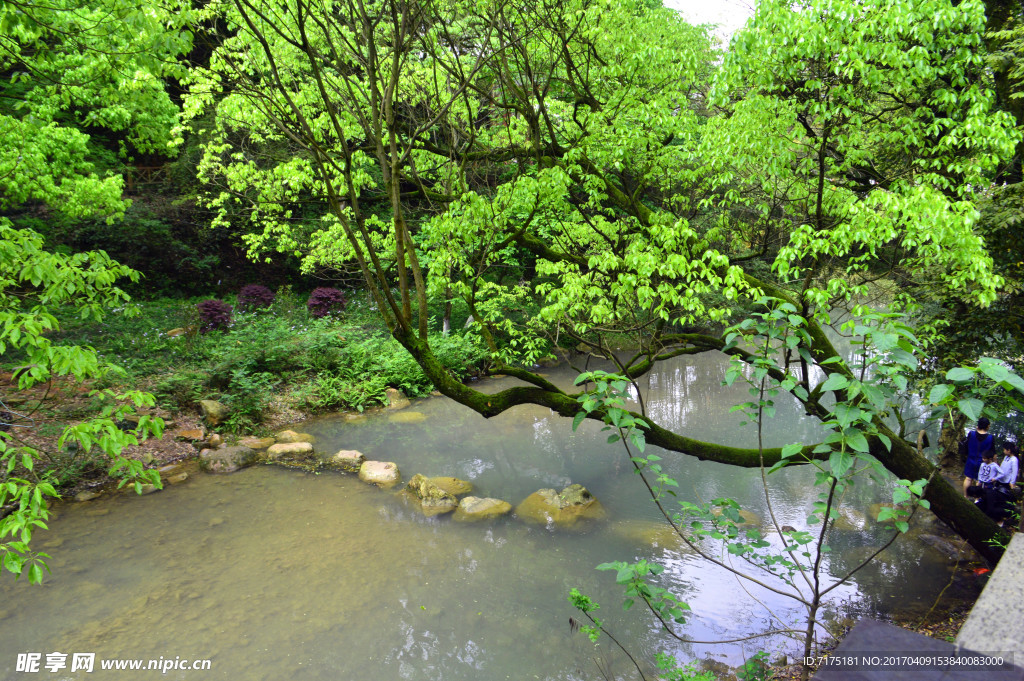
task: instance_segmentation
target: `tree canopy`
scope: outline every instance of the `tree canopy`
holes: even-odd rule
[[[164,78],[181,72],[176,56],[189,48],[191,34],[180,29],[188,14],[170,6],[158,10],[120,1],[93,3],[59,0],[45,3],[7,2],[0,6],[0,70],[5,76],[0,87],[0,352],[21,351],[26,361],[15,374],[22,388],[58,376],[92,379],[110,370],[92,348],[56,344],[47,336],[59,328],[53,310],[67,306],[98,320],[110,308],[124,308],[130,299],[117,285],[119,278],[138,279],[138,273],[116,262],[102,251],[71,253],[50,250],[38,232],[16,226],[10,216],[29,208],[45,215],[115,219],[126,210],[121,175],[110,171],[110,156],[165,147],[178,109],[169,97]],[[39,582],[45,563],[28,547],[34,527],[45,526],[47,497],[56,493],[46,471],[35,471],[34,450],[9,433],[0,433],[0,507],[12,503],[14,511],[0,520],[0,558],[5,568],[18,575],[27,567],[30,581]],[[154,403],[152,396],[133,391],[120,395],[107,391],[112,403],[97,417],[63,432],[60,446],[97,447],[111,458],[111,473],[129,480],[144,479],[160,484],[155,471],[144,473],[142,463],[121,457],[124,447],[161,429],[144,416],[136,433],[123,433],[113,422],[139,405]],[[105,134],[119,134],[120,144],[111,145]]]
[[[1021,137],[1012,113],[1000,109],[986,64],[986,7],[978,0],[766,2],[723,54],[705,30],[686,24],[672,11],[642,3],[580,0],[519,5],[505,1],[291,0],[271,6],[238,0],[206,6],[206,19],[227,26],[207,65],[189,72],[184,128],[205,140],[199,173],[214,189],[207,200],[222,221],[249,225],[245,239],[254,258],[278,251],[301,254],[308,269],[357,265],[388,326],[443,393],[489,417],[520,403],[544,404],[569,417],[581,412],[577,400],[528,367],[551,348],[570,345],[613,360],[622,374],[635,380],[661,359],[708,351],[751,357],[721,330],[764,305],[765,296],[786,303],[807,332],[781,350],[799,373],[788,389],[812,415],[828,419],[827,393],[848,397],[854,373],[824,333],[832,308],[858,304],[873,280],[908,278],[959,301],[987,306],[1003,283],[978,232],[978,193],[1014,154]],[[463,299],[500,372],[518,377],[527,384],[487,396],[451,378],[433,355],[428,338],[430,294]],[[935,467],[878,417],[862,447],[901,478],[926,479]],[[940,480],[926,492],[936,513],[952,523],[984,554],[995,528]],[[758,452],[701,441],[652,424],[647,441],[697,457],[745,466],[760,466]],[[307,200],[327,207],[315,220],[295,208]],[[913,296],[896,296],[895,309],[911,309]],[[877,353],[907,352],[895,339]]]

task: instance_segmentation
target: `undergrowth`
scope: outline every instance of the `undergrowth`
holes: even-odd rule
[[[225,428],[234,433],[255,431],[275,407],[288,406],[310,411],[362,409],[387,403],[386,390],[393,386],[411,397],[426,395],[434,388],[415,361],[384,331],[374,308],[358,295],[351,298],[343,312],[316,319],[308,310],[304,298],[284,287],[267,307],[236,311],[226,328],[203,333],[197,305],[202,299],[149,301],[138,304],[141,314],[133,318],[110,314],[100,326],[71,317],[61,318],[61,332],[53,336],[54,342],[95,346],[102,359],[125,370],[105,380],[103,387],[129,385],[153,391],[162,406],[175,410],[194,410],[199,399],[221,400],[232,409]],[[430,339],[440,361],[460,380],[481,369],[487,354],[473,338],[458,332]],[[4,357],[5,363],[17,364],[17,357]]]

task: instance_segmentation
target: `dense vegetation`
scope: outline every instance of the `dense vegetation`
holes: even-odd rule
[[[1013,400],[1020,334],[1022,89],[1020,4],[1007,1],[765,0],[727,49],[656,2],[588,0],[528,3],[421,0],[175,3],[143,10],[121,0],[8,3],[0,10],[3,80],[0,124],[0,353],[23,387],[65,374],[111,386],[104,412],[60,438],[111,456],[111,470],[136,483],[155,477],[121,453],[133,441],[159,432],[160,423],[143,418],[135,432],[113,428],[112,421],[154,398],[128,389],[143,386],[178,409],[211,395],[234,404],[233,429],[256,428],[272,394],[287,386],[293,402],[310,409],[360,408],[379,402],[388,385],[416,394],[435,389],[488,417],[522,403],[542,404],[568,417],[643,423],[622,433],[685,455],[747,467],[800,463],[818,466],[831,489],[859,466],[888,469],[985,556],[999,557],[1000,531],[937,474],[906,432],[886,420],[909,390],[918,390],[954,428]],[[635,381],[664,358],[723,351],[754,377],[755,419],[771,416],[773,395],[787,392],[831,431],[822,442],[744,449],[698,440],[621,409],[586,382],[581,393],[564,392],[532,368],[539,358],[567,347],[613,360],[619,381]],[[6,467],[0,501],[17,507],[3,522],[0,548],[8,570],[42,575],[27,540],[45,515],[54,475],[35,469],[36,452],[4,436],[0,448]],[[147,293],[203,295],[207,301],[147,303],[135,321],[108,319],[101,335],[73,317],[99,322],[110,309],[132,313],[128,292]],[[825,332],[837,308],[853,309],[859,320],[846,330],[865,350],[853,362],[837,353]],[[461,380],[474,370],[516,376],[526,385],[486,396]],[[110,364],[124,365],[128,378],[110,375]]]

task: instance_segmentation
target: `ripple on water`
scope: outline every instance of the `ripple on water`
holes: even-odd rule
[[[433,679],[486,681],[510,678],[592,679],[596,654],[616,677],[630,679],[629,661],[570,632],[566,619],[576,614],[565,598],[574,586],[594,597],[619,638],[648,659],[666,642],[640,608],[621,613],[621,592],[612,575],[592,569],[604,561],[646,558],[667,566],[661,582],[689,600],[695,614],[683,632],[697,638],[744,635],[760,629],[768,616],[745,596],[732,577],[701,563],[665,529],[620,449],[606,444],[597,424],[585,424],[574,434],[568,422],[543,409],[524,408],[487,420],[444,399],[415,402],[407,413],[423,413],[423,422],[394,424],[385,412],[355,422],[340,418],[303,423],[322,452],[356,448],[372,459],[395,461],[408,479],[414,474],[455,476],[473,482],[475,495],[503,499],[515,505],[540,488],[584,484],[604,505],[610,518],[574,534],[526,525],[511,517],[488,524],[463,524],[410,511],[391,494],[330,471],[318,475],[260,466],[226,476],[202,475],[141,499],[116,495],[61,509],[61,520],[35,538],[54,552],[54,574],[43,589],[0,580],[0,679],[17,679],[13,666],[18,652],[96,652],[98,656],[212,658],[213,670],[172,677],[194,679]],[[649,403],[684,419],[696,419],[699,435],[743,443],[728,409],[735,397],[700,383],[721,372],[706,368],[668,372],[652,382]],[[899,598],[910,601],[938,591],[949,578],[942,565],[919,565],[917,545],[898,543],[880,564],[858,574],[857,583],[836,591],[838,597],[888,608],[892,584],[904,584]],[[768,519],[758,474],[665,454],[664,467],[680,481],[680,498],[696,501],[734,495],[751,515]],[[806,472],[784,471],[773,476],[778,522],[806,528],[806,510],[816,496]],[[850,515],[851,529],[837,532],[829,570],[838,572],[880,539],[878,533],[858,530],[862,518]],[[884,490],[861,485],[847,494],[852,506],[863,509],[882,500]],[[785,426],[768,432],[784,444],[795,436],[800,417],[779,406]],[[790,603],[758,593],[770,608],[785,616],[796,612]],[[708,648],[669,649],[684,658],[707,652]],[[715,650],[738,661],[744,650],[728,648]],[[664,400],[681,400],[671,410]],[[77,678],[103,679],[100,673]]]

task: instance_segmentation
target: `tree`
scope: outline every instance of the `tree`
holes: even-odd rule
[[[849,402],[855,374],[824,333],[834,307],[853,304],[874,278],[916,276],[966,300],[989,304],[1001,282],[974,228],[977,214],[972,188],[983,185],[1019,140],[1010,116],[994,110],[992,90],[982,87],[984,10],[979,2],[869,0],[865,2],[762,3],[749,27],[735,39],[720,68],[707,35],[665,10],[628,2],[506,3],[293,0],[272,6],[239,0],[208,8],[231,28],[207,68],[192,73],[185,112],[193,120],[214,116],[200,173],[224,189],[209,200],[227,221],[244,208],[255,228],[247,237],[254,257],[278,250],[304,254],[308,268],[356,261],[387,325],[442,393],[488,417],[522,403],[542,404],[570,418],[581,413],[580,402],[527,367],[550,347],[565,343],[614,361],[619,373],[635,381],[663,358],[717,351],[751,362],[750,352],[714,331],[723,321],[760,308],[763,295],[790,305],[807,324],[806,340],[779,349],[802,373],[789,392],[815,417],[827,420],[829,394]],[[428,294],[462,297],[500,372],[522,379],[527,385],[485,395],[451,378],[428,344]],[[840,443],[871,454],[901,479],[929,479],[935,466],[879,418],[871,433],[852,433]],[[988,542],[999,530],[945,482],[935,478],[925,493],[933,511],[990,558],[999,554]],[[651,423],[646,441],[673,451],[740,466],[760,466],[760,452],[698,440]],[[302,197],[325,203],[322,225],[295,224],[290,206]],[[894,408],[878,395],[862,394],[879,414]],[[905,353],[898,338],[887,338],[877,352]],[[626,358],[613,351],[625,338],[637,351]],[[783,455],[776,449],[762,452],[769,467]],[[831,456],[811,445],[804,453],[818,459]],[[541,299],[540,311],[528,315],[526,301]],[[814,366],[825,378],[812,383]]]
[[[106,309],[125,306],[130,300],[115,284],[119,278],[137,279],[139,274],[113,261],[102,251],[70,254],[48,251],[40,233],[17,226],[12,217],[26,208],[73,217],[102,216],[112,223],[125,211],[121,176],[102,168],[104,130],[122,134],[122,151],[160,149],[167,141],[176,110],[167,95],[162,77],[178,71],[174,58],[189,46],[189,34],[174,28],[188,17],[184,7],[146,8],[117,0],[85,3],[59,0],[45,3],[9,2],[0,7],[0,70],[5,74],[0,107],[0,356],[20,358],[23,364],[16,373],[21,388],[62,375],[79,380],[100,377],[111,370],[90,347],[56,345],[47,335],[59,328],[52,311],[58,306],[71,308],[99,320]],[[38,451],[20,442],[16,427],[0,433],[0,555],[4,568],[20,576],[27,567],[30,582],[41,581],[46,556],[30,550],[31,532],[48,518],[46,498],[56,495],[51,472],[41,468]],[[114,423],[136,407],[153,404],[152,396],[132,390],[120,395],[108,390],[103,393],[112,401],[99,416],[64,431],[57,446],[77,445],[86,451],[97,447],[110,459],[111,473],[140,488],[143,480],[159,486],[159,475],[122,456],[123,448],[162,430],[162,423],[143,415],[135,432],[122,432]]]

